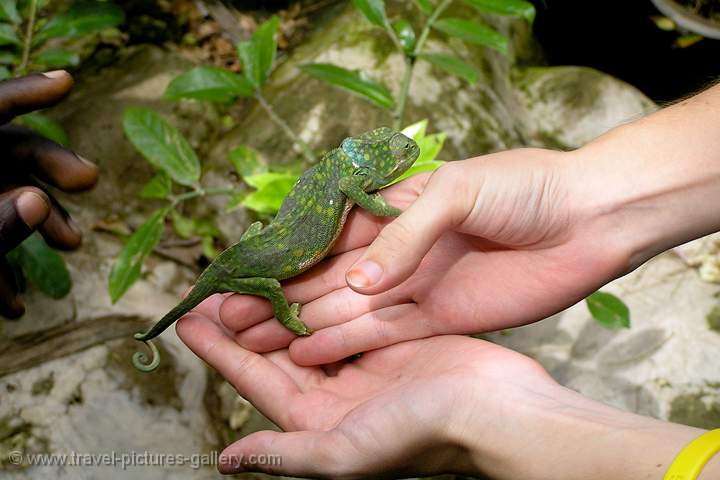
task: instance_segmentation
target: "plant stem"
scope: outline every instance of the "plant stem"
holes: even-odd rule
[[[232,194],[237,191],[233,189],[223,188],[209,188],[205,189],[199,189],[188,192],[181,194],[168,197],[174,207],[181,202],[188,200],[193,198],[202,197],[213,195],[228,195]]]
[[[304,157],[312,164],[317,163],[317,158],[310,148],[308,144],[302,140],[280,116],[276,113],[271,105],[267,101],[259,90],[255,92],[255,96],[261,106],[269,116],[274,123],[279,126],[290,139],[301,148]]]
[[[402,127],[404,112],[407,102],[411,80],[414,69],[414,59],[404,54],[404,58],[405,68],[403,78],[401,82],[400,91],[397,105],[393,115],[394,117],[394,129],[399,131]]]
[[[21,63],[18,68],[18,73],[22,75],[26,74],[32,43],[32,39],[34,32],[37,4],[37,0],[31,0],[29,17],[24,38],[22,57]]]
[[[439,17],[449,6],[452,0],[443,0],[433,12],[427,21],[423,29],[416,45],[415,50],[413,54],[416,57],[421,54],[422,50],[430,32],[432,26]]]
[[[413,52],[409,54],[405,52],[391,25],[386,25],[386,31],[405,60],[405,67],[396,108],[393,113],[394,123],[394,129],[398,130],[402,128],[404,112],[406,106],[416,58],[420,55],[429,35],[432,26],[439,17],[449,6],[452,0],[443,0],[437,8],[433,12],[426,22]]]

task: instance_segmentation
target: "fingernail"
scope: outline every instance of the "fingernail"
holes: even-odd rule
[[[354,266],[347,272],[346,277],[347,282],[353,287],[362,288],[369,287],[378,283],[382,276],[383,270],[381,266],[373,261],[366,260]]]
[[[89,166],[94,167],[92,168],[97,168],[97,165],[93,162],[87,159],[80,155],[76,154],[74,155],[82,162]]]
[[[73,233],[77,235],[82,235],[82,234],[81,230],[77,224],[71,217],[67,217],[66,221],[68,226]]]
[[[44,199],[36,193],[27,191],[20,194],[16,200],[15,204],[18,213],[21,218],[28,227],[33,228],[40,224],[47,217],[48,211],[48,206]]]
[[[52,71],[41,73],[48,78],[52,79],[56,79],[67,75],[67,72],[64,70],[56,70]]]

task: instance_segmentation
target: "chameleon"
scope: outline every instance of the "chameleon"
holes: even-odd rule
[[[289,304],[281,287],[281,281],[301,274],[322,260],[328,253],[339,236],[354,204],[376,216],[399,216],[401,210],[386,203],[378,190],[392,183],[414,163],[420,152],[418,145],[410,138],[387,127],[382,127],[357,136],[344,139],[339,147],[327,152],[316,165],[307,170],[298,180],[283,201],[275,218],[265,226],[259,221],[251,224],[239,241],[225,250],[201,273],[189,294],[148,331],[136,333],[133,338],[146,344],[153,356],[149,359],[142,350],[135,353],[132,360],[136,369],[147,372],[153,371],[160,363],[159,351],[151,341],[177,320],[212,294],[233,292],[263,297],[270,301],[275,318],[290,331],[299,336],[310,335],[313,331],[299,319],[300,307],[298,303]]]

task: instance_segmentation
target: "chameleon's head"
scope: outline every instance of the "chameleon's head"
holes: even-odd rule
[[[356,171],[367,176],[368,180],[366,191],[376,190],[389,184],[407,170],[415,161],[420,153],[418,145],[410,138],[387,127],[381,127],[358,136],[346,138],[341,145],[341,149],[350,159]]]

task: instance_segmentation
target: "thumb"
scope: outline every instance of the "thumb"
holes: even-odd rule
[[[458,192],[467,181],[458,177],[462,169],[451,164],[447,164],[435,172],[430,178],[425,188],[411,206],[396,219],[381,230],[379,234],[362,256],[346,273],[347,284],[357,292],[370,295],[386,291],[403,282],[415,272],[424,257],[443,233],[460,224],[472,208],[473,202],[466,201],[469,196]]]
[[[349,463],[343,449],[338,447],[339,435],[333,431],[324,432],[316,431],[279,432],[271,431],[260,431],[249,435],[229,446],[220,454],[218,469],[222,474],[233,474],[249,471],[288,476],[310,477],[314,478],[324,476],[329,472],[337,472]]]

